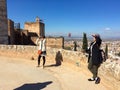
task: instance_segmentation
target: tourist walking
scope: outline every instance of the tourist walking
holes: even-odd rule
[[[88,63],[88,68],[93,75],[93,77],[88,79],[88,81],[95,81],[95,85],[96,84],[100,83],[100,78],[98,76],[98,68],[100,67],[100,63],[101,65],[103,58],[102,60],[102,56],[100,48],[102,41],[99,34],[92,35],[93,37],[93,41],[90,45],[89,49],[85,51],[87,51],[88,54],[89,52]]]
[[[46,57],[46,41],[45,36],[41,36],[43,37],[39,37],[36,41],[37,46],[38,44],[38,66],[36,67],[40,67],[40,60],[42,56],[43,59],[43,68],[44,68],[46,60],[45,55]]]

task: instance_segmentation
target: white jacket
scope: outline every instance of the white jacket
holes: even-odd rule
[[[41,39],[37,39],[36,42],[36,43],[38,46],[38,50],[45,51],[46,51],[46,39],[40,40]]]

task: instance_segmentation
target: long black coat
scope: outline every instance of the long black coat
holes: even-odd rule
[[[102,58],[102,53],[101,53],[101,50],[99,49],[99,47],[97,43],[96,43],[93,45],[93,42],[91,43],[90,48],[87,51],[89,53],[89,57],[88,57],[88,64],[90,59],[92,60],[92,63],[93,65],[100,65],[102,63],[103,60],[103,58]],[[92,49],[91,49],[92,46]],[[93,45],[93,46],[92,45]],[[91,49],[91,50],[90,50]]]

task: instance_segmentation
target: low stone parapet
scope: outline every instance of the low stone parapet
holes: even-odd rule
[[[61,49],[54,48],[48,47],[47,48],[47,57],[46,55],[47,61],[54,62],[55,64],[56,59],[62,59],[64,63],[65,62],[69,63],[73,65],[79,69],[80,68],[85,69],[85,71],[90,72],[88,71],[87,70],[87,58],[85,54],[81,52],[76,51],[72,51]],[[37,60],[37,46],[30,46],[14,45],[0,45],[0,56],[5,56],[21,58],[25,58],[31,60],[29,59],[36,60]],[[106,83],[112,86],[110,87],[115,87],[116,89],[120,88],[119,83],[120,85],[120,64],[116,62],[118,62],[119,61],[111,60],[107,59],[109,60],[105,60],[107,61],[103,63],[99,69],[99,75],[105,79],[105,80],[109,82]]]
[[[0,54],[1,56],[5,56],[16,57],[29,59],[34,58],[36,60],[38,55],[37,52],[37,46],[19,45],[0,45]],[[78,52],[61,49],[48,47],[47,48],[47,58],[49,58],[51,60],[55,60],[57,53],[60,52],[62,56],[64,62],[69,62],[80,63],[80,59],[81,61],[85,61],[86,59],[82,52]]]

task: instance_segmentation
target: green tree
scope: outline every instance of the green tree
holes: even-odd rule
[[[82,47],[83,51],[86,51],[88,47],[88,42],[86,33],[83,33],[83,43]]]
[[[108,57],[108,45],[106,43],[105,52],[105,56],[107,60]]]
[[[75,41],[73,42],[74,46],[74,51],[77,51],[77,42]]]

